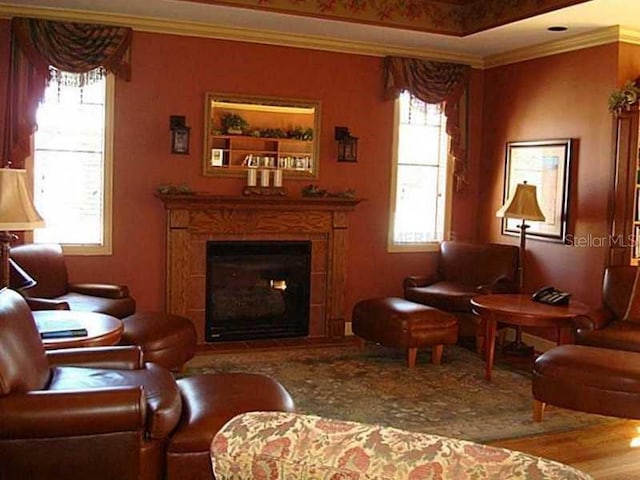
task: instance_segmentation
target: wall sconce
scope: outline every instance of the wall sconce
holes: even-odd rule
[[[335,127],[335,139],[338,143],[338,162],[357,162],[357,156],[358,138],[351,135],[347,127]]]
[[[186,126],[186,120],[185,116],[172,116],[170,118],[171,144],[171,153],[176,154],[189,154],[189,145],[190,127]]]

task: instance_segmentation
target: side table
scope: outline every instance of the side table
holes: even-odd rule
[[[114,345],[118,343],[123,331],[123,323],[118,319],[109,315],[99,313],[63,310],[44,310],[32,312],[39,331],[52,330],[57,329],[56,322],[62,331],[71,327],[86,329],[87,335],[81,336],[43,339],[44,348],[48,350],[55,349]]]
[[[573,319],[577,316],[586,314],[589,310],[588,306],[580,302],[571,300],[568,305],[554,306],[532,301],[530,295],[524,294],[490,294],[474,297],[471,302],[474,312],[481,316],[485,329],[485,352],[486,361],[485,378],[490,382],[493,365],[495,350],[495,339],[498,323],[502,323],[517,326],[552,327],[557,329],[557,344],[570,343],[571,339],[570,330]]]

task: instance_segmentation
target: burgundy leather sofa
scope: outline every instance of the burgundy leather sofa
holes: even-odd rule
[[[287,391],[275,380],[262,375],[240,373],[194,375],[176,381],[168,370],[152,363],[144,363],[140,347],[131,346],[80,348],[45,352],[30,309],[21,295],[11,289],[0,289],[0,479],[10,479],[175,480],[185,478],[192,480],[213,480],[208,448],[215,433],[235,415],[250,411],[294,411],[293,401]]]
[[[67,267],[61,246],[56,244],[27,244],[12,247],[9,256],[37,282],[35,286],[21,291],[33,310],[43,310],[66,309],[103,313],[119,318],[124,318],[135,313],[136,305],[126,286],[118,285],[89,283],[81,284],[69,282]],[[11,284],[12,289],[17,287]]]
[[[517,293],[519,289],[517,276],[519,260],[519,247],[499,244],[478,244],[456,241],[445,241],[440,244],[437,262],[437,270],[433,274],[422,276],[410,276],[403,281],[404,297],[408,300],[450,312],[456,315],[459,321],[459,336],[475,336],[478,340],[477,346],[480,351],[483,334],[479,328],[480,320],[472,311],[470,300],[477,295],[493,293]]]

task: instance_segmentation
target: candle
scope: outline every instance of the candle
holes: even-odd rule
[[[261,183],[261,187],[269,187],[269,183],[270,171],[266,169],[264,169],[260,171],[261,177],[260,176]]]
[[[249,168],[247,171],[247,185],[251,187],[255,187],[257,184],[257,172],[254,168]]]
[[[283,177],[282,170],[278,169],[274,171],[274,179],[273,183],[274,187],[282,187],[282,181]]]

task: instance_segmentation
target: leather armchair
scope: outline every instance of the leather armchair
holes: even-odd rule
[[[599,307],[590,311],[588,315],[576,318],[575,343],[583,345],[621,350],[640,352],[640,317],[636,311],[637,304],[640,300],[640,283],[636,286],[638,269],[634,266],[608,266],[604,272],[602,290],[602,303]]]
[[[163,473],[164,452],[169,436],[179,422],[181,413],[181,395],[175,380],[168,371],[153,364],[143,364],[141,350],[136,347],[113,347],[74,349],[45,352],[29,307],[18,293],[6,288],[0,291],[0,412],[0,478],[135,479],[160,479]]]
[[[459,318],[459,336],[475,336],[477,340],[477,349],[481,350],[484,333],[480,327],[481,319],[472,312],[470,301],[474,296],[493,293],[517,293],[519,289],[517,278],[519,259],[519,247],[499,244],[477,244],[455,241],[445,241],[440,244],[437,262],[437,271],[429,275],[406,277],[403,283],[404,297],[409,300],[453,313]]]
[[[35,286],[20,290],[33,310],[51,310],[60,309],[86,311],[108,314],[118,318],[124,318],[135,313],[135,301],[129,294],[128,287],[120,285],[89,283],[82,284],[69,282],[65,258],[60,245],[52,244],[27,244],[11,248],[10,257],[37,282]],[[11,288],[17,289],[16,285],[10,284]]]

